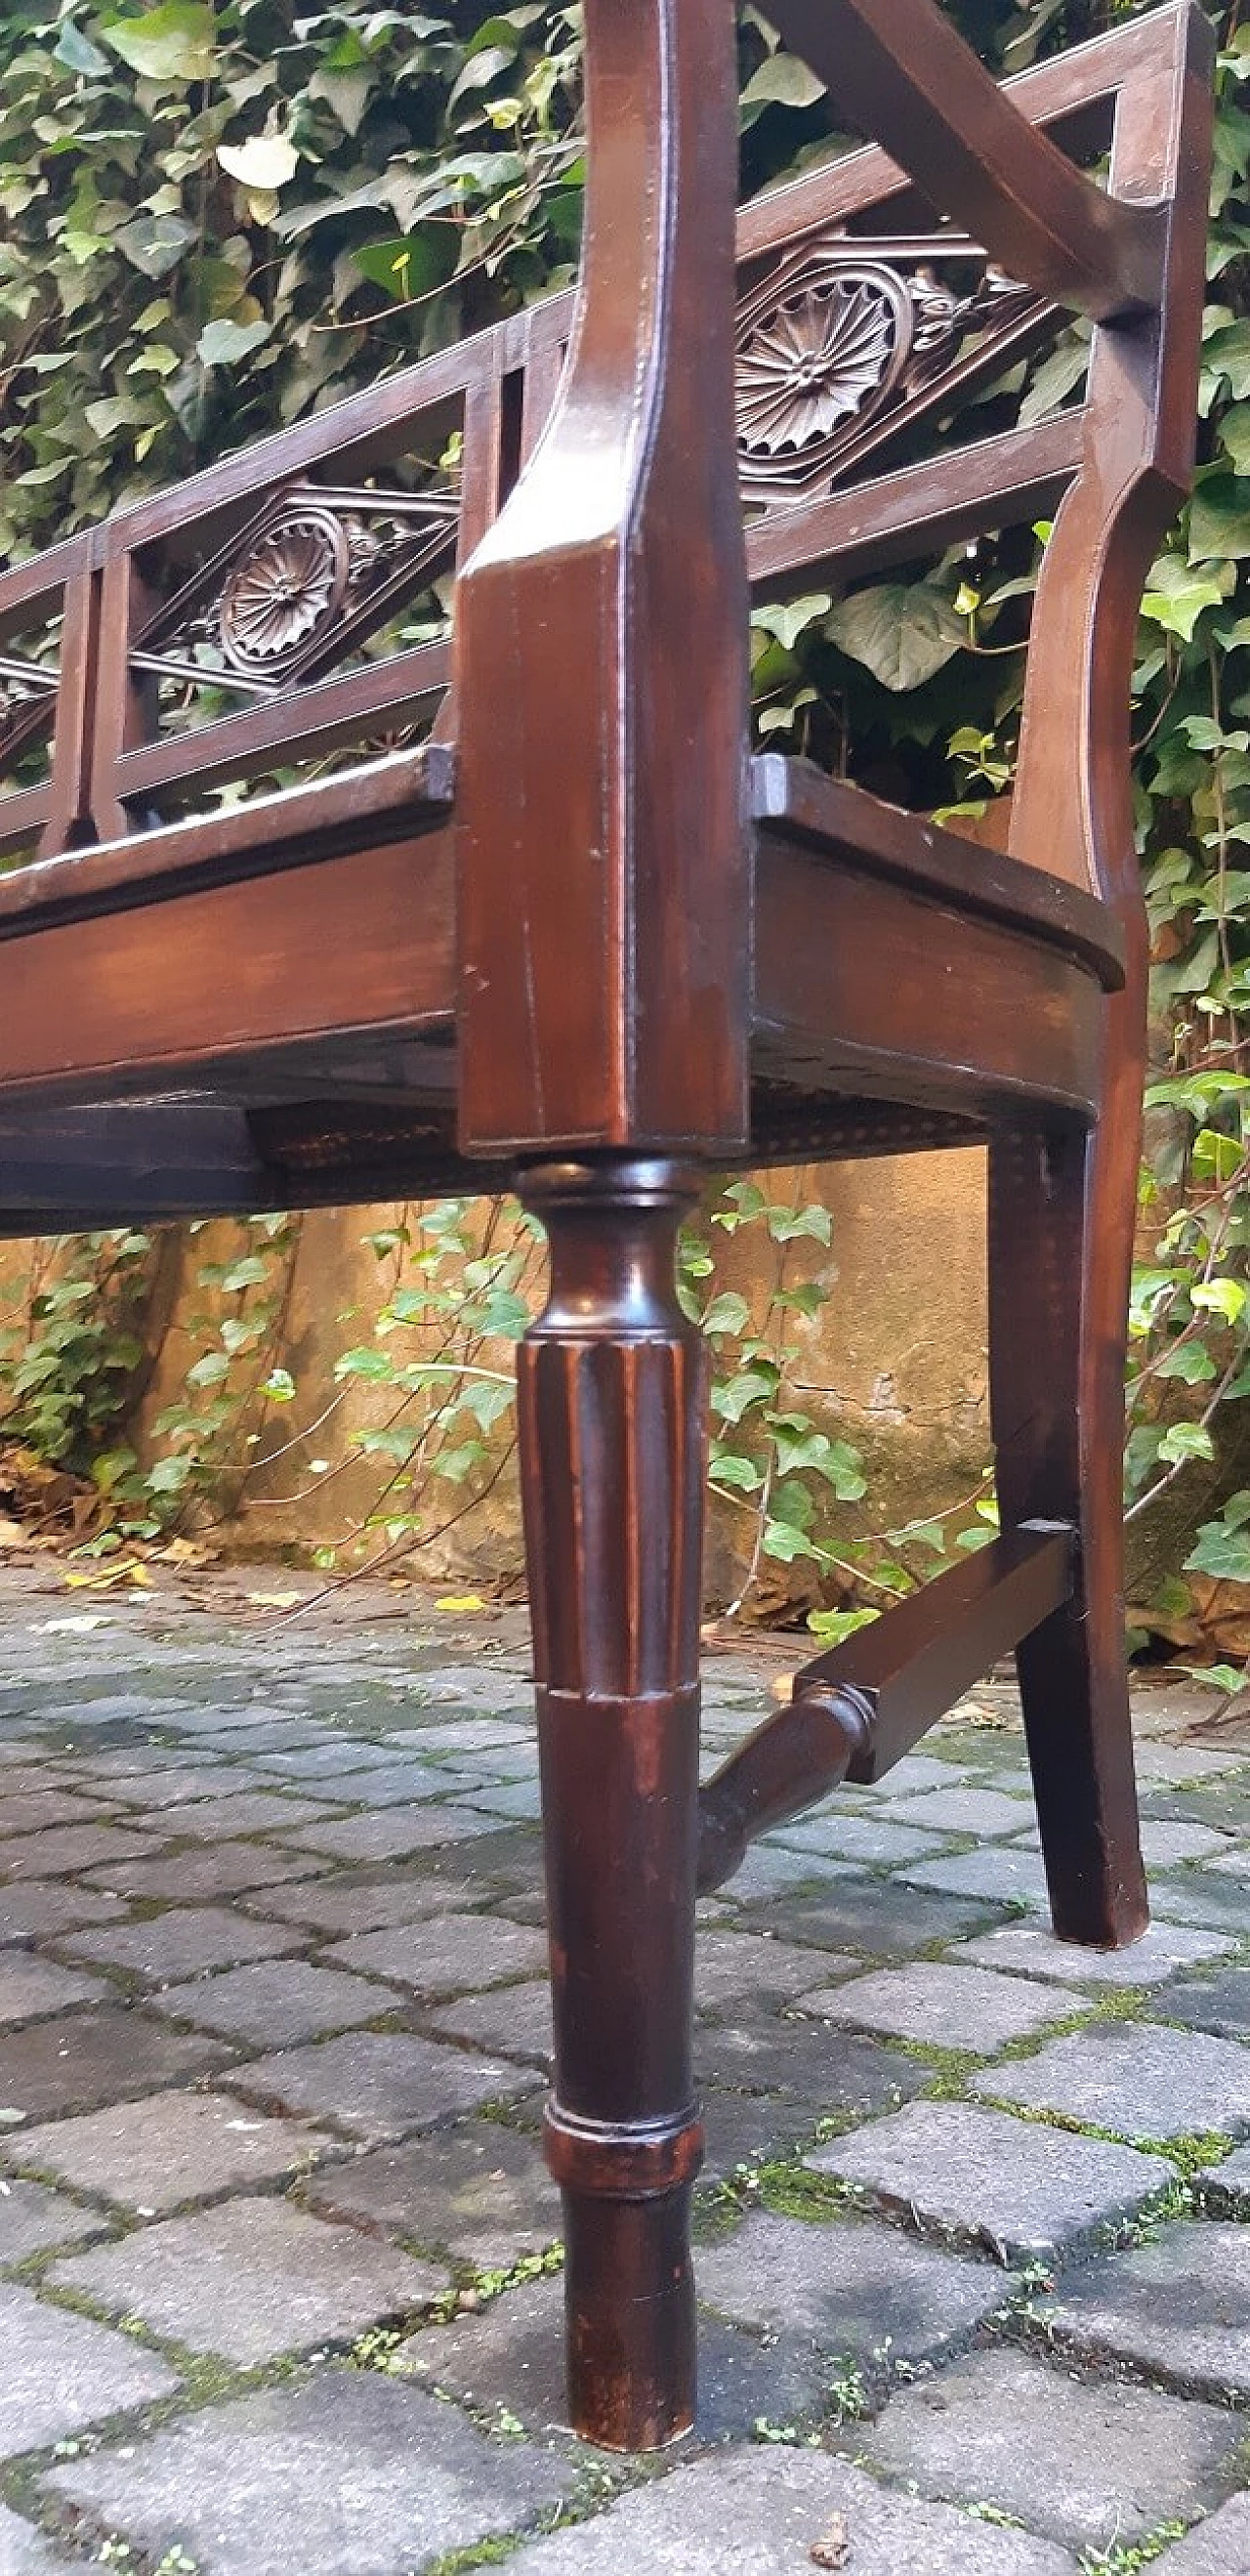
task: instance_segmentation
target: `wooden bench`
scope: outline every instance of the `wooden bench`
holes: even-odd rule
[[[11,765],[49,742],[47,775],[0,802],[0,847],[28,859],[0,882],[0,1220],[6,1231],[515,1185],[550,1236],[551,1295],[520,1356],[521,1441],[538,1691],[556,2036],[546,2152],[566,2197],[571,2420],[599,2443],[657,2446],[692,2422],[695,2345],[688,2206],[703,2147],[691,2063],[693,1907],[763,1829],[845,1777],[876,1778],[995,1657],[1016,1647],[1055,1928],[1063,1939],[1114,1946],[1145,1926],[1120,1595],[1122,1371],[1144,1056],[1146,929],[1131,829],[1128,714],[1136,616],[1147,566],[1191,473],[1209,144],[1210,30],[1197,7],[1162,8],[996,89],[930,0],[769,0],[770,16],[872,144],[763,196],[736,216],[736,44],[729,0],[586,0],[590,193],[581,284],[144,502],[0,578],[1,752]],[[990,1146],[991,1391],[1003,1536],[800,1675],[793,1700],[698,1793],[698,1644],[706,1421],[704,1350],[674,1295],[675,1231],[708,1169],[983,1142]],[[748,756],[748,594],[833,584],[1040,516],[1053,519],[1034,612],[1009,855],[999,856],[778,753]],[[959,411],[1076,313],[1094,324],[1084,395],[1036,422],[969,437]],[[430,585],[456,571],[453,636],[440,627]]]

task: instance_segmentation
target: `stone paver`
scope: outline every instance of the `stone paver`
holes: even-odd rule
[[[1049,1901],[1041,1855],[1017,1843],[992,1846],[942,1858],[905,1864],[902,1874],[911,1885],[940,1893],[987,1898],[1001,1904],[1010,1900],[1040,1911],[1048,1911]]]
[[[163,1988],[151,1998],[152,2009],[229,2038],[272,2049],[294,2045],[322,2034],[361,2026],[392,2011],[395,1999],[385,1986],[298,1959],[269,1959],[231,1969],[220,1975]]]
[[[746,1909],[746,1919],[753,1924],[763,1921],[774,1936],[821,1949],[861,1951],[874,1958],[905,1959],[939,1941],[953,1941],[982,1930],[998,1919],[992,1905],[957,1900],[954,1896],[918,1895],[909,1881],[905,1890],[894,1883],[871,1879],[849,1869],[821,1895],[775,1900]],[[731,1881],[725,1895],[735,1900],[743,1894],[741,1876]]]
[[[107,1997],[108,1990],[100,1979],[73,1972],[49,1960],[17,1952],[0,1952],[0,2028],[36,2020]]]
[[[1157,2241],[1132,2249],[1069,2281],[1049,2314],[1065,2344],[1090,2355],[1114,2354],[1207,2395],[1250,2397],[1250,2227],[1208,2220],[1171,2226]]]
[[[324,1954],[329,1963],[360,1974],[388,1979],[431,1997],[449,1996],[467,1988],[480,1989],[545,1971],[547,1956],[546,1939],[533,1930],[494,1917],[447,1915],[428,1918],[416,1933],[401,1927],[355,1936],[333,1946]]]
[[[134,2096],[160,2084],[184,2082],[225,2065],[234,2053],[222,2042],[168,2028],[137,2012],[117,2005],[88,2014],[68,2013],[55,2020],[6,2033],[0,2041],[0,2108],[8,2120],[46,2118]]]
[[[81,2571],[81,2559],[72,2562],[28,2522],[0,2504],[0,2569],[4,2576],[73,2576],[74,2567]]]
[[[227,2095],[168,2092],[80,2117],[20,2131],[5,2150],[10,2159],[51,2174],[74,2189],[98,2195],[144,2215],[174,2210],[184,2203],[287,2176],[310,2165],[333,2141],[308,2123],[267,2116]]]
[[[163,2220],[120,2241],[55,2263],[51,2280],[87,2293],[115,2315],[140,2316],[153,2334],[249,2367],[324,2343],[350,2339],[385,2316],[424,2308],[448,2285],[446,2271],[352,2230],[318,2220],[276,2200],[238,2199],[188,2217]]]
[[[1148,2024],[1117,2026],[1112,2023],[1053,2040],[1031,2058],[983,2074],[974,2090],[1036,2109],[1049,2109],[1130,2138],[1163,2139],[1220,2130],[1236,2133],[1250,2127],[1250,2051],[1212,2036]]]
[[[551,2065],[553,2041],[550,1989],[546,1977],[480,1995],[471,1995],[433,2013],[432,2021],[439,2030],[488,2050],[496,2050],[547,2069]]]
[[[951,2509],[889,2492],[847,2462],[805,2451],[765,2449],[701,2461],[617,2502],[601,2519],[531,2544],[509,2562],[512,2576],[809,2576],[814,2564],[837,2565],[845,2542],[847,2576],[1077,2576],[1069,2553],[1021,2532],[991,2528]]]
[[[64,2194],[31,2180],[7,2179],[0,2182],[0,2265],[10,2266],[52,2246],[70,2246],[100,2233],[108,2223],[101,2213],[82,2208]]]
[[[517,2567],[630,2576],[798,2576],[845,2543],[847,2576],[1077,2576],[1077,2549],[1135,2555],[1134,2532],[1190,2523],[1194,2576],[1250,2576],[1228,2485],[1248,2476],[1230,2393],[1245,2381],[1250,2143],[1198,2177],[1193,2216],[1178,2219],[1160,2136],[1249,2135],[1250,1742],[1186,1737],[1210,1702],[1180,1686],[1141,1694],[1154,1928],[1136,1949],[1104,1956],[1052,1941],[1014,1689],[990,1682],[876,1788],[844,1791],[756,1847],[736,1879],[698,1910],[696,2059],[709,2142],[697,2222],[703,2394],[699,2437],[617,2495],[566,2448],[558,2274],[522,2280],[442,2325],[444,2286],[542,2255],[564,2231],[539,2141],[550,2024],[527,1638],[518,1612],[435,1613],[419,1594],[353,1584],[288,1622],[263,1612],[269,1576],[194,1574],[195,1609],[164,1570],[150,1599],[49,1602],[47,1563],[0,1569],[0,2261],[40,2336],[85,2327],[128,2367],[161,2368],[142,2336],[204,2356],[188,2397],[96,2445],[90,2421],[50,2438],[80,2450],[8,2485],[24,2553],[42,2515],[57,2568],[123,2549],[152,2571],[181,2550],[204,2576],[402,2576],[475,2557],[498,2535]],[[751,1730],[786,1650],[752,1644],[710,1664],[705,1752],[710,1766]],[[241,2400],[212,2385],[254,2353],[276,2384]],[[574,2476],[581,2521],[547,2538],[534,2525]],[[68,2295],[134,2327],[124,2335],[58,2305]],[[962,2077],[953,2057],[1002,2052]],[[1004,2416],[997,2468],[980,2454]],[[50,2345],[41,2386],[62,2396]],[[317,1593],[284,1570],[272,1590]],[[929,2466],[901,2460],[924,2437]]]
[[[857,2444],[872,2465],[932,2496],[966,2504],[985,2501],[1075,2549],[1125,2545],[1214,2499],[1237,2442],[1237,2423],[1218,2408],[1119,2383],[1085,2383],[1056,2366],[1006,2350],[977,2352],[955,2361],[933,2383],[917,2383],[896,2393],[870,2429],[858,2428]]]
[[[861,1865],[891,1864],[939,1855],[948,1848],[939,1834],[917,1831],[883,1815],[871,1813],[841,1813],[832,1812],[810,1822],[799,1821],[778,1829],[777,1840],[783,1846]]]
[[[1247,1904],[1244,1880],[1218,1875],[1214,1868],[1205,1867],[1156,1878],[1150,1890],[1154,1918],[1230,1933],[1240,1942],[1246,1937]]]
[[[1230,2038],[1250,2039],[1250,1967],[1230,1967],[1209,1975],[1176,1979],[1157,1999],[1156,2009],[1173,2021]]]
[[[1204,2169],[1197,2178],[1207,2204],[1219,2212],[1241,2217],[1250,2216],[1250,2144],[1236,2149],[1225,2159]]]
[[[396,2357],[416,2376],[485,2412],[513,2415],[532,2433],[568,2428],[564,2354],[564,2293],[558,2278],[532,2281],[489,2302],[481,2313],[415,2334]],[[815,2354],[761,2343],[713,2315],[701,2320],[696,2435],[709,2442],[748,2438],[759,2421],[778,2426],[820,2417],[821,2371]]]
[[[931,2080],[929,2070],[913,2057],[878,2040],[835,2027],[815,2030],[809,2022],[741,2008],[732,2019],[695,2026],[695,2070],[702,2083],[750,2093],[788,2093],[822,2107],[829,2114],[865,2116],[923,2088]]]
[[[1144,1820],[1141,1829],[1141,1847],[1147,1868],[1161,1870],[1186,1862],[1205,1860],[1218,1866],[1230,1850],[1227,1834],[1195,1822],[1157,1821]]]
[[[0,2348],[5,2356],[0,2378],[0,2459],[35,2450],[175,2391],[180,2382],[166,2363],[111,2328],[39,2301],[25,2285],[0,2282]]]
[[[1028,1829],[1033,1820],[1032,1806],[1025,1800],[1001,1793],[999,1789],[971,1785],[928,1790],[906,1801],[893,1810],[900,1820],[930,1829],[983,1839],[1015,1836]]]
[[[920,1961],[904,1968],[880,1970],[838,1987],[813,1989],[801,1997],[802,2010],[821,2018],[922,2043],[987,2056],[1008,2043],[1071,2016],[1076,2005],[1073,1995],[1057,1986],[998,1976],[986,1969]]]
[[[1245,2576],[1250,2566],[1250,2493],[1231,2497],[1217,2512],[1194,2528],[1184,2540],[1162,2554],[1155,2564],[1161,2576]]]
[[[541,2509],[558,2503],[573,2483],[565,2461],[525,2444],[490,2444],[454,2409],[395,2379],[364,2371],[326,2371],[303,2387],[270,2390],[200,2413],[120,2455],[108,2452],[54,2470],[49,2490],[89,2513],[99,2529],[124,2532],[153,2562],[177,2540],[203,2576],[410,2576],[455,2552],[532,2523]]]
[[[258,1843],[233,1843],[226,1841],[178,1852],[167,1859],[126,1862],[99,1874],[100,1881],[121,1896],[149,1901],[188,1905],[229,1898],[243,1891],[268,1890],[286,1881],[304,1882],[315,1877],[329,1865],[307,1853],[298,1855]]]
[[[151,1841],[141,1834],[107,1825],[80,1825],[31,1834],[24,1838],[0,1840],[0,1875],[13,1880],[55,1877],[104,1864],[150,1855]],[[167,1828],[161,1827],[162,1836],[167,1837]]]
[[[60,1945],[65,1955],[79,1961],[112,1967],[149,1984],[162,1985],[256,1959],[273,1957],[299,1948],[298,1935],[289,1927],[254,1922],[236,1910],[209,1906],[173,1907],[142,1921],[69,1935]]]
[[[339,1812],[337,1806],[322,1800],[307,1800],[266,1788],[192,1803],[177,1811],[176,1830],[178,1835],[208,1842],[264,1833],[285,1837],[298,1833],[300,1829],[331,1819]],[[161,1833],[167,1838],[173,1829],[172,1818],[158,1819]]]
[[[464,1904],[480,1903],[488,1888],[464,1876],[446,1877],[432,1866],[420,1869],[421,1875],[360,1882],[335,1878],[296,1886],[259,1890],[247,1900],[250,1911],[297,1925],[331,1939],[420,1922]],[[508,1886],[520,1885],[519,1877],[508,1878]]]
[[[437,2126],[488,2101],[502,2101],[535,2089],[538,2079],[531,2073],[409,2034],[361,2032],[312,2046],[278,2052],[232,2070],[223,2080],[262,2103],[329,2122],[371,2144],[397,2140],[409,2132]]]
[[[24,1792],[10,1781],[6,1786],[4,1825],[6,1835],[32,1832],[74,1822],[98,1822],[97,1806],[92,1800],[69,1792],[34,1788]]]
[[[705,1930],[696,1937],[695,1972],[696,2010],[721,2009],[724,2005],[768,1998],[790,2003],[811,1986],[814,1967],[823,1980],[857,1973],[862,1963],[848,1954],[824,1953],[815,1958],[810,1949],[745,1930]]]
[[[126,1911],[116,1896],[88,1887],[53,1881],[0,1887],[0,1946],[55,1936],[81,1926],[114,1922]]]
[[[1181,1968],[1225,1955],[1232,1945],[1231,1936],[1156,1919],[1138,1941],[1119,1951],[1100,1952],[1059,1941],[1049,1929],[1034,1923],[1005,1925],[961,1946],[957,1960],[1078,1985],[1149,1988],[1162,1984]]]
[[[444,2249],[478,2269],[509,2269],[523,2256],[539,2253],[563,2236],[560,2194],[548,2177],[538,2142],[491,2121],[469,2119],[444,2133],[350,2159],[314,2175],[303,2194],[308,2206],[331,2218],[393,2234],[436,2250]]]
[[[863,2186],[886,2206],[983,2239],[1005,2259],[1062,2254],[1101,2227],[1127,2220],[1174,2180],[1174,2168],[1166,2159],[1100,2140],[1086,2139],[962,2103],[916,2101],[895,2114],[813,2151],[805,2160],[815,2169]]]
[[[700,2296],[718,2313],[747,2327],[809,2342],[866,2370],[936,2358],[1004,2304],[1009,2292],[997,2268],[916,2243],[898,2231],[871,2220],[850,2219],[817,2225],[763,2213],[748,2218],[732,2238],[703,2250],[696,2269]]]
[[[414,1811],[353,1814],[325,1824],[297,1832],[291,1838],[298,1847],[334,1859],[369,1862],[406,1857],[418,1851],[460,1841],[496,1829],[497,1818],[457,1806],[431,1805]]]

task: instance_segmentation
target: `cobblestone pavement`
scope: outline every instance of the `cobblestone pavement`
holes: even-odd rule
[[[710,2148],[699,2208],[703,2412],[695,2438],[658,2464],[620,2463],[578,2448],[561,2424],[559,2211],[536,2147],[548,2038],[534,1750],[522,1622],[375,1591],[282,1614],[302,1578],[248,1575],[137,1601],[68,1588],[49,1564],[0,1581],[0,2576],[105,2565],[141,2576],[439,2576],[503,2558],[522,2576],[798,2576],[816,2566],[887,2576],[1250,2576],[1250,2120],[1250,1738],[1175,1684],[1140,1693],[1140,1757],[1155,1924],[1138,1948],[1110,1958],[1059,1948],[1048,1934],[1022,1742],[1008,1688],[979,1689],[877,1792],[852,1791],[757,1848],[732,1888],[700,1910],[699,2047]],[[707,1662],[707,1759],[713,1764],[757,1719],[767,1678],[798,1657],[781,1644]]]

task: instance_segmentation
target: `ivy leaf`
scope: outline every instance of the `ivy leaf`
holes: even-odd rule
[[[709,1469],[709,1481],[723,1489],[756,1492],[763,1483],[763,1472],[755,1461],[732,1452],[714,1450]]]
[[[780,50],[764,61],[750,78],[741,94],[741,108],[759,110],[768,105],[776,104],[800,109],[809,107],[826,94],[826,86],[798,56]]]
[[[1228,409],[1219,421],[1220,440],[1238,475],[1250,475],[1250,402],[1244,402]]]
[[[1214,1456],[1214,1448],[1210,1432],[1200,1424],[1180,1422],[1169,1426],[1159,1444],[1158,1457],[1170,1464],[1179,1464],[1198,1459],[1210,1462]]]
[[[1209,1382],[1217,1375],[1215,1362],[1200,1344],[1189,1340],[1175,1345],[1156,1364],[1156,1374],[1162,1378],[1180,1380],[1190,1385]]]
[[[268,1265],[259,1255],[251,1254],[242,1257],[225,1268],[220,1284],[227,1293],[240,1293],[250,1287],[264,1285],[269,1275]]]
[[[187,1373],[187,1383],[198,1389],[221,1383],[228,1376],[229,1362],[226,1353],[219,1351],[207,1353],[194,1363]]]
[[[515,59],[516,45],[489,45],[481,49],[466,62],[448,97],[449,113],[466,94],[486,88],[503,70],[510,69]]]
[[[455,270],[458,253],[458,238],[455,226],[432,224],[421,233],[359,246],[352,251],[353,262],[364,278],[403,303],[433,291],[446,282]]]
[[[144,78],[182,83],[203,82],[212,78],[215,58],[214,11],[208,0],[164,0],[164,5],[145,10],[141,18],[111,21],[99,30],[105,43]]]
[[[702,1329],[706,1335],[740,1335],[751,1320],[751,1311],[748,1301],[736,1292],[725,1291],[712,1300],[702,1318]]]
[[[829,613],[833,603],[829,594],[815,594],[786,602],[765,604],[754,610],[751,621],[753,628],[774,637],[787,651],[791,651],[802,633]]]
[[[1244,1312],[1247,1304],[1247,1291],[1240,1281],[1225,1277],[1195,1285],[1191,1291],[1191,1299],[1195,1308],[1211,1310],[1230,1323],[1238,1321]]]
[[[151,278],[160,278],[173,269],[196,237],[195,227],[180,215],[168,213],[162,215],[142,214],[120,226],[113,237],[115,243],[132,265]]]
[[[1250,1530],[1231,1527],[1226,1519],[1206,1524],[1200,1532],[1195,1546],[1185,1561],[1185,1570],[1199,1572],[1219,1580],[1229,1580],[1250,1584]]]
[[[832,1647],[840,1644],[864,1627],[877,1621],[883,1615],[876,1607],[851,1610],[825,1611],[816,1610],[808,1613],[808,1628],[824,1646]]]
[[[738,1373],[735,1377],[714,1387],[712,1394],[712,1407],[721,1419],[733,1423],[739,1422],[747,1412],[770,1398],[776,1391],[779,1373],[775,1366],[755,1366]]]
[[[952,659],[965,643],[965,629],[948,597],[930,585],[893,583],[861,590],[834,606],[825,631],[844,652],[865,665],[888,690],[900,693],[919,687]]]
[[[103,75],[109,68],[107,58],[72,20],[66,20],[62,25],[54,53],[54,59],[76,74],[89,77]]]
[[[823,1560],[823,1552],[797,1527],[784,1521],[770,1519],[766,1521],[762,1545],[763,1554],[776,1561],[791,1563],[799,1559]]]
[[[264,319],[245,325],[225,318],[209,322],[201,332],[196,345],[197,354],[205,366],[212,367],[237,363],[272,337],[272,323]]]
[[[1186,642],[1192,641],[1198,618],[1207,607],[1218,606],[1234,586],[1232,568],[1216,570],[1209,563],[1197,568],[1185,563],[1179,555],[1165,554],[1152,567],[1141,609],[1142,616]]]
[[[798,1436],[782,1431],[775,1432],[778,1466],[783,1475],[805,1471],[816,1474],[831,1484],[839,1500],[849,1502],[861,1500],[868,1489],[858,1455],[848,1443],[832,1441],[824,1432],[814,1430]]]
[[[284,136],[271,134],[255,136],[238,146],[218,145],[217,158],[222,169],[246,189],[264,194],[276,194],[294,176],[299,164],[299,154]]]
[[[787,1207],[783,1205],[770,1206],[766,1212],[767,1229],[771,1239],[778,1244],[785,1244],[798,1239],[812,1239],[828,1247],[832,1238],[832,1220],[828,1210],[819,1204],[812,1203],[799,1208]]]
[[[1223,475],[1214,478],[1196,491],[1191,507],[1189,522],[1189,550],[1191,562],[1213,559],[1228,560],[1250,555],[1250,512],[1232,477]]]

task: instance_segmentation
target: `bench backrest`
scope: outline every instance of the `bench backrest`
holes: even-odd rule
[[[1012,847],[1141,916],[1128,826],[1127,689],[1141,577],[1191,472],[1207,175],[1210,29],[1196,6],[1166,7],[996,89],[929,0],[776,0],[770,15],[877,144],[816,168],[737,213],[734,25],[730,0],[587,0],[589,207],[581,284],[233,456],[0,577],[0,771],[48,737],[49,776],[0,797],[0,850],[56,853],[141,832],[234,784],[389,749],[424,720],[456,738],[464,1020],[468,1066],[488,1064],[484,1020],[535,1067],[526,1134],[570,1135],[572,1090],[597,1141],[678,1134],[735,1142],[745,1119],[748,851],[743,792],[747,588],[809,588],[1056,511],[1034,616]],[[958,410],[1076,312],[1096,321],[1084,399],[1034,424],[961,440]],[[432,586],[457,570],[457,707],[449,705],[453,647]],[[466,1135],[503,1145],[495,1099],[472,1094]],[[1077,166],[1109,151],[1105,189]],[[42,624],[59,631],[58,652],[31,646]]]

